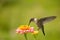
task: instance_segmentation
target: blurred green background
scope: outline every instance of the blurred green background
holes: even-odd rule
[[[41,31],[39,33],[36,38],[38,39],[36,40],[60,40],[60,10],[59,12],[60,8],[60,2],[59,4],[60,1],[58,0],[0,0],[0,40],[25,40],[24,35],[20,35],[16,34],[16,29],[21,25],[27,25],[30,19],[30,18],[34,17],[39,18],[50,16],[56,16],[58,17],[54,20],[44,25],[46,26],[44,27],[45,29],[44,28],[46,35],[44,36]],[[27,34],[28,40],[35,40],[32,34]],[[31,23],[31,26],[34,26],[36,29],[36,25],[33,23]]]

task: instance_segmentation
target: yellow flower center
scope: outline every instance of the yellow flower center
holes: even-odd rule
[[[19,29],[24,30],[29,30],[30,28],[30,26],[26,25],[21,25],[19,28]]]

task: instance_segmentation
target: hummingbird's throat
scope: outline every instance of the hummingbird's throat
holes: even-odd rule
[[[37,18],[34,18],[34,22],[37,23]]]

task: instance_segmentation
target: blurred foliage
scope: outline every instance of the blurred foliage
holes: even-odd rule
[[[39,35],[37,35],[37,40],[60,40],[60,10],[59,12],[60,8],[60,1],[58,0],[0,0],[0,40],[25,40],[25,39],[23,35],[20,35],[16,34],[15,29],[16,31],[16,29],[19,25],[28,24],[30,18],[34,17],[39,18],[45,17],[48,16],[57,16],[56,20],[53,21],[46,24],[45,26],[45,30],[46,36],[43,36],[42,31],[41,33],[41,29]],[[28,34],[27,33],[28,39],[29,40],[35,40],[33,36],[34,35]],[[34,26],[36,30],[36,28],[37,28],[35,24],[33,23],[31,23],[31,26]]]

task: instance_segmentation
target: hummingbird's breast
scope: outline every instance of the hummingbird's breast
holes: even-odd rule
[[[41,21],[37,21],[37,23],[36,23],[39,28],[41,28],[42,22]]]

